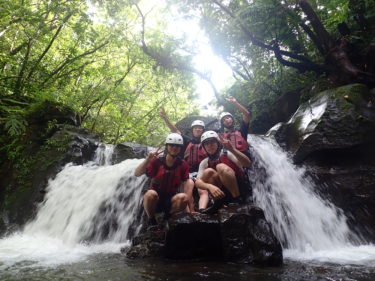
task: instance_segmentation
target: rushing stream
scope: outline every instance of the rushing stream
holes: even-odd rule
[[[36,218],[25,226],[22,232],[12,234],[0,240],[0,280],[229,280],[361,280],[365,281],[375,280],[375,247],[367,244],[349,229],[343,212],[313,192],[314,187],[306,176],[303,169],[295,167],[281,149],[270,140],[259,137],[250,136],[249,140],[253,146],[257,167],[265,172],[258,175],[253,175],[255,203],[264,209],[267,218],[284,247],[285,265],[279,268],[258,268],[214,261],[209,262],[193,261],[175,262],[164,260],[151,260],[135,261],[129,260],[119,253],[121,247],[129,243],[128,234],[130,230],[137,231],[135,223],[142,188],[146,183],[146,177],[135,178],[132,174],[135,168],[142,160],[135,159],[127,160],[115,165],[109,165],[113,147],[109,146],[99,148],[95,160],[82,166],[67,165],[54,179],[49,182],[44,202],[40,205]]]

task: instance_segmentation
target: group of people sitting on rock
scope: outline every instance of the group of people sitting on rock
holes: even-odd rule
[[[150,153],[142,163],[135,169],[135,176],[140,176],[144,174],[151,178],[149,190],[144,194],[143,203],[144,209],[148,217],[150,226],[157,225],[156,213],[163,212],[167,215],[183,211],[195,213],[194,199],[193,192],[196,187],[199,196],[198,213],[213,214],[223,205],[238,205],[250,196],[251,191],[247,183],[247,176],[244,170],[251,164],[247,139],[250,114],[246,108],[237,102],[235,98],[230,97],[226,99],[232,103],[241,111],[243,118],[239,129],[234,128],[234,116],[228,112],[223,112],[220,116],[220,122],[224,131],[219,133],[210,130],[205,132],[205,123],[199,119],[191,123],[192,137],[182,135],[175,125],[170,122],[163,108],[161,108],[160,115],[172,132],[166,137],[164,152],[160,149]],[[209,206],[211,198],[214,202]],[[185,151],[182,151],[185,146]]]

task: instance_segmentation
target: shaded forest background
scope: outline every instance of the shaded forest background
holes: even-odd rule
[[[200,113],[194,84],[196,76],[205,79],[212,85],[217,99],[212,102],[233,110],[222,98],[231,94],[251,109],[254,120],[269,112],[286,93],[296,93],[300,102],[323,90],[341,85],[359,82],[371,87],[375,86],[375,45],[374,38],[375,16],[375,3],[371,0],[313,0],[309,1],[281,0],[180,0],[166,1],[164,8],[146,8],[141,1],[111,0],[72,0],[68,1],[42,0],[0,0],[0,115],[1,139],[1,152],[9,158],[14,151],[21,148],[19,140],[27,133],[28,125],[27,116],[40,109],[46,101],[71,108],[79,114],[81,125],[102,136],[106,143],[116,143],[128,141],[152,145],[158,144],[167,131],[158,115],[158,107],[164,106],[171,120],[175,122],[185,116]],[[172,23],[166,19],[175,16],[178,10],[179,15],[197,21],[205,32],[214,51],[232,68],[235,82],[222,92],[218,92],[210,79],[210,73],[199,71],[191,61],[197,51],[193,43],[186,41],[182,33],[173,37],[165,32],[167,25]]]

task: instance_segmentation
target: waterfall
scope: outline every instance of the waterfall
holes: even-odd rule
[[[136,215],[139,205],[142,189],[145,183],[146,177],[137,178],[133,176],[134,169],[142,161],[137,159],[127,160],[115,165],[109,165],[112,147],[98,150],[94,161],[84,165],[76,166],[69,164],[53,179],[49,181],[45,198],[39,209],[35,219],[25,226],[24,233],[29,234],[41,234],[59,238],[64,242],[70,244],[77,244],[89,236],[99,238],[106,221],[110,221],[114,228],[106,231],[110,232],[107,236],[108,240],[122,243],[126,240],[128,230]],[[98,166],[97,163],[103,163],[105,166]]]
[[[133,177],[134,169],[144,160],[140,159],[130,159],[111,166],[113,147],[103,145],[98,148],[94,161],[83,165],[76,166],[69,164],[53,179],[49,181],[44,200],[40,205],[35,219],[27,224],[23,231],[0,239],[0,271],[13,268],[36,266],[53,266],[65,263],[78,262],[93,254],[104,253],[119,253],[120,247],[129,242],[130,234],[137,233],[139,227],[139,214],[142,191],[147,182],[147,176]],[[375,247],[370,245],[354,246],[351,241],[356,241],[355,236],[349,229],[343,212],[315,193],[313,184],[306,178],[304,169],[293,165],[286,154],[272,139],[254,136],[249,136],[249,141],[253,148],[255,170],[251,172],[255,203],[262,208],[276,235],[283,244],[285,257],[295,260],[315,260],[326,262],[375,264]]]
[[[294,166],[287,155],[276,143],[273,139],[269,138],[254,136],[249,136],[249,142],[254,150],[254,164],[257,168],[252,177],[254,192],[254,198],[256,202],[265,212],[266,218],[271,224],[276,235],[280,240],[284,248],[301,251],[313,250],[312,251],[335,249],[353,244],[349,241],[359,241],[350,230],[346,222],[346,218],[341,210],[337,208],[327,200],[320,197],[314,190],[314,185],[311,180],[307,177],[304,168]]]
[[[129,243],[129,232],[137,233],[139,226],[136,221],[141,202],[142,190],[146,183],[147,177],[133,177],[134,169],[144,160],[140,159],[130,159],[114,165],[110,165],[112,157],[113,147],[101,145],[97,150],[94,161],[81,165],[68,164],[58,173],[54,179],[49,180],[44,200],[40,205],[35,219],[27,224],[22,232],[0,239],[0,260],[12,264],[24,259],[35,260],[44,265],[64,263],[79,260],[90,254],[100,252],[114,252],[118,253],[123,245]],[[5,265],[0,262],[0,269]]]

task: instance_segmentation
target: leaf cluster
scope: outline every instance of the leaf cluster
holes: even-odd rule
[[[176,121],[185,115],[196,113],[197,107],[194,102],[189,102],[193,98],[194,86],[192,75],[181,72],[167,71],[159,67],[155,61],[144,53],[141,47],[141,35],[140,22],[133,1],[116,0],[112,1],[97,1],[75,0],[69,1],[47,0],[36,0],[14,1],[0,0],[0,124],[7,134],[14,136],[25,132],[28,125],[24,117],[27,106],[16,104],[25,101],[32,103],[47,100],[54,101],[73,108],[81,117],[83,126],[103,136],[105,141],[115,143],[126,141],[133,141],[151,145],[157,143],[167,131],[161,119],[157,118],[158,107],[162,105],[170,112],[172,120]],[[158,30],[157,27],[148,33],[152,47],[161,49],[175,55],[178,43]],[[159,15],[158,21],[162,23],[163,15]]]

